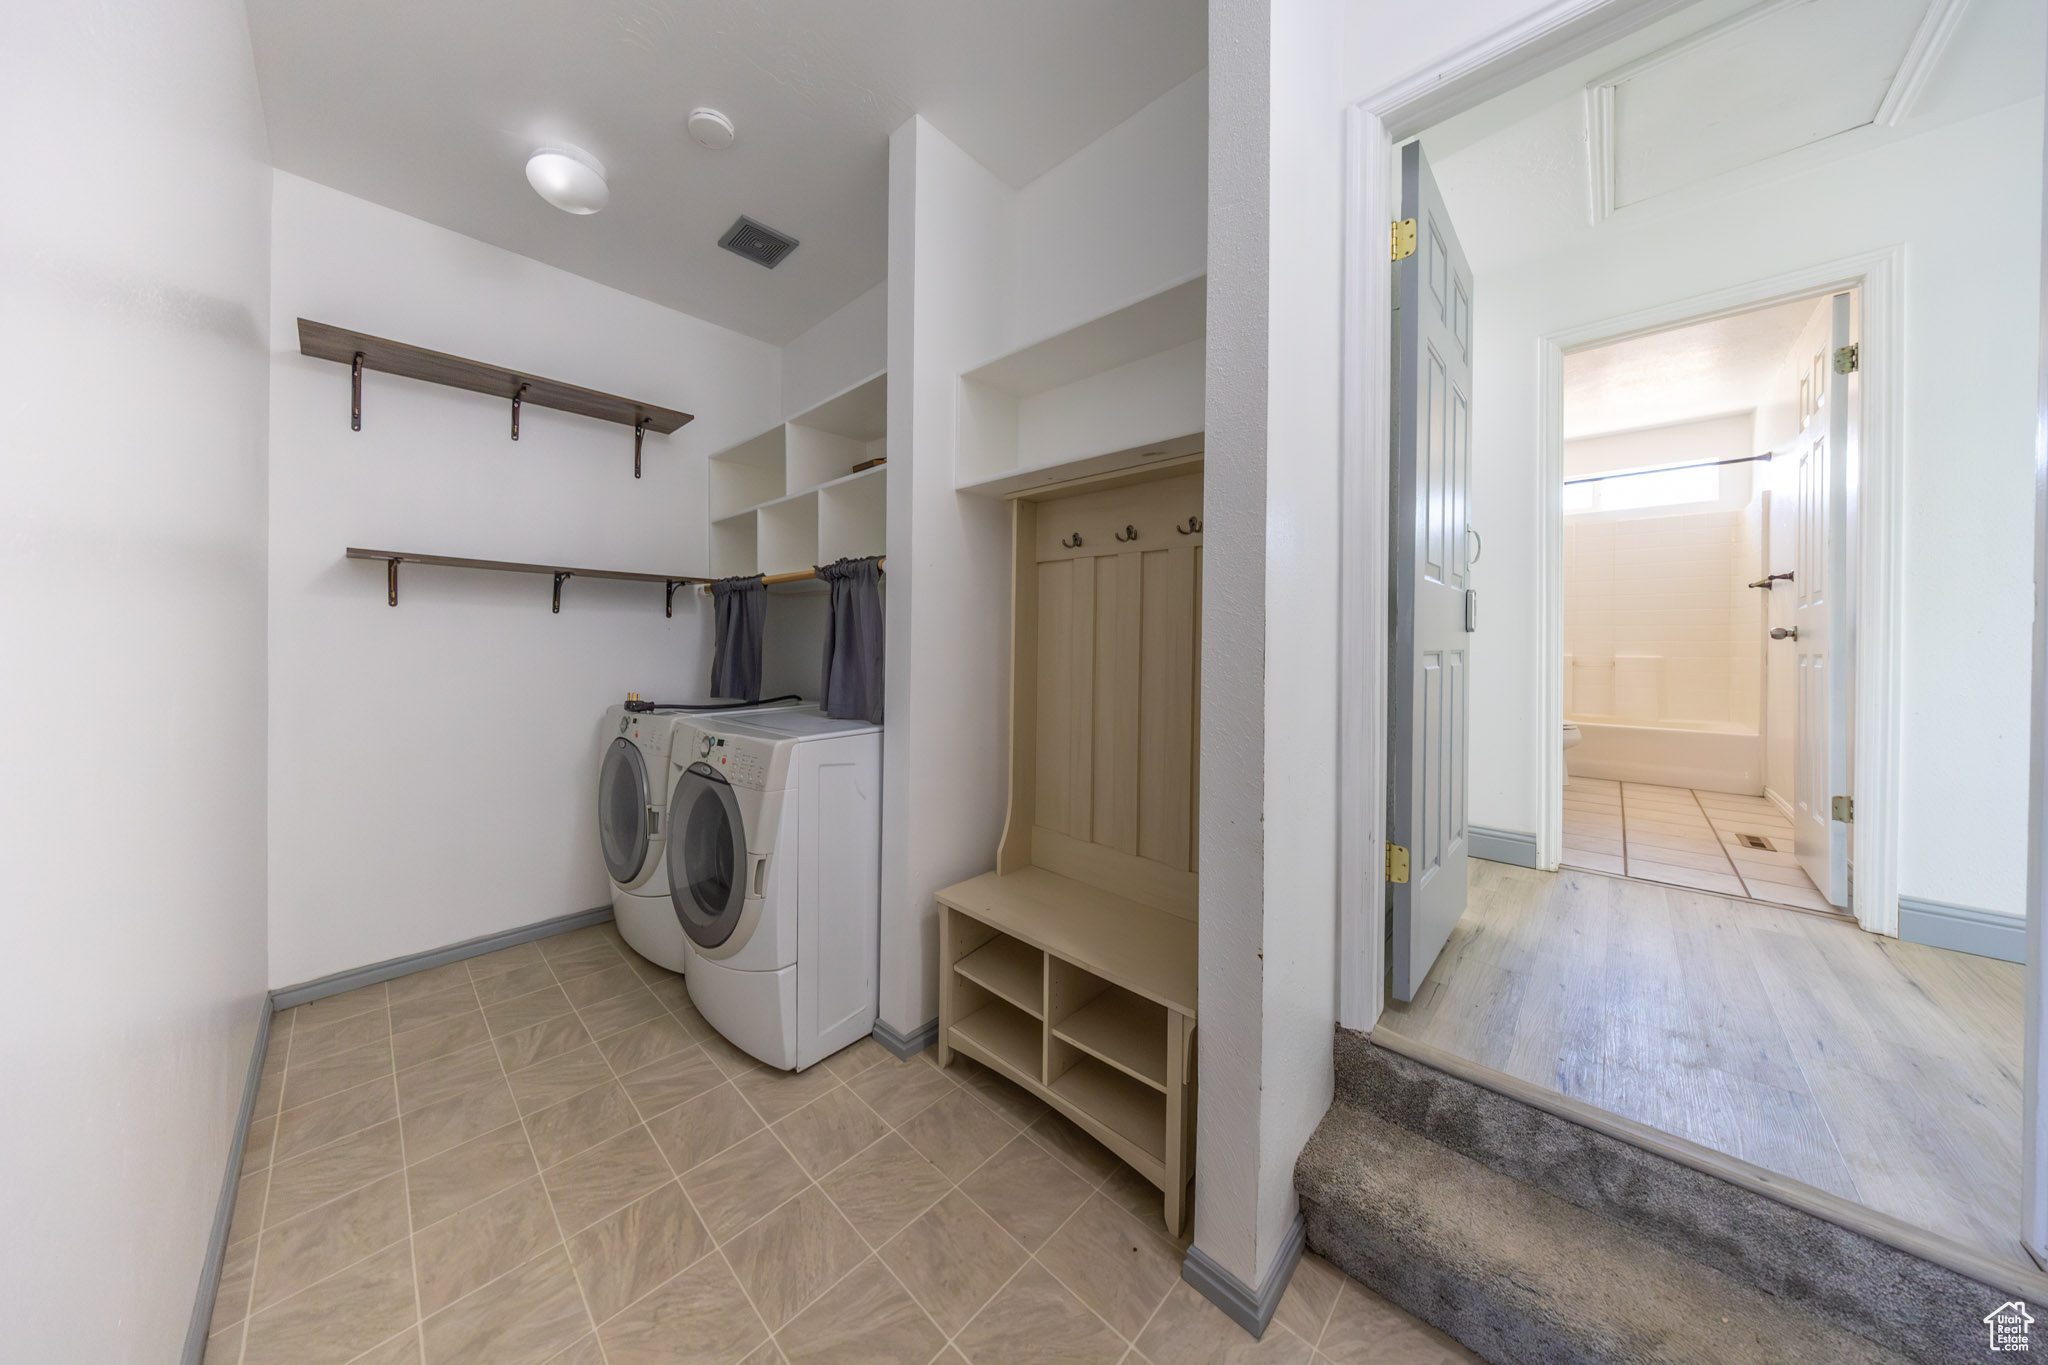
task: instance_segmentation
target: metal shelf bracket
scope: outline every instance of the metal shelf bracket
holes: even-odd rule
[[[642,449],[643,439],[649,423],[647,418],[643,416],[636,421],[634,429],[634,451],[633,472],[636,480],[642,478]]]
[[[352,378],[351,430],[359,432],[361,428],[362,398],[362,380],[364,360],[364,353],[359,350],[354,353],[351,366]]]
[[[672,619],[675,594],[678,589],[686,585],[689,580],[678,580],[672,579],[665,582],[665,616]]]
[[[387,571],[388,597],[388,605],[395,608],[398,604],[398,581],[400,560],[395,558],[388,561]]]
[[[553,575],[553,598],[552,609],[555,614],[559,614],[561,607],[561,589],[563,582],[572,577],[572,573],[565,571],[556,571]]]
[[[519,425],[521,408],[523,399],[529,387],[527,383],[521,383],[514,392],[511,402],[511,439],[517,442],[520,438]]]

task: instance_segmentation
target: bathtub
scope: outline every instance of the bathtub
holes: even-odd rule
[[[1582,733],[1580,743],[1564,751],[1566,770],[1573,777],[1649,783],[1747,795],[1761,794],[1764,780],[1764,743],[1760,734],[1735,722],[1692,721],[1626,722],[1612,719],[1571,717]]]

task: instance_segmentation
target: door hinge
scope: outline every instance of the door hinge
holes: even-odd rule
[[[1834,369],[1837,374],[1847,375],[1858,372],[1860,365],[1860,344],[1853,343],[1836,349],[1833,358]]]
[[[1389,883],[1406,884],[1409,880],[1410,856],[1407,847],[1389,842],[1386,846],[1386,879]]]
[[[1853,822],[1853,798],[1846,796],[1834,796],[1831,801],[1831,816],[1833,821],[1848,823]]]
[[[1417,224],[1415,219],[1409,218],[1393,222],[1390,226],[1390,252],[1392,260],[1398,261],[1414,254],[1416,249],[1417,237]]]

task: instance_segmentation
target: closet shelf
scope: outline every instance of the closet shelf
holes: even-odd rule
[[[1036,1018],[1043,1016],[1042,1000],[1044,987],[1044,954],[1014,938],[998,935],[985,945],[954,964],[955,972]]]
[[[1003,1001],[993,1001],[952,1025],[951,1034],[952,1045],[1019,1082],[1034,1087],[1039,1083],[1041,1036],[1039,1022]]]
[[[351,426],[361,430],[361,374],[366,370],[393,374],[505,399],[511,402],[511,438],[518,440],[520,407],[525,404],[577,414],[634,428],[634,477],[641,475],[641,437],[647,430],[668,435],[693,419],[692,414],[350,330],[302,318],[298,320],[301,353],[351,366],[352,373]]]
[[[684,585],[708,583],[702,576],[637,572],[423,554],[347,546],[344,557],[354,560],[381,561],[388,565],[388,606],[398,605],[398,566],[403,563],[514,573],[552,575],[554,580],[553,610],[559,614],[562,583],[576,577],[659,583],[665,584],[665,615],[672,616],[676,589]]]
[[[1164,1007],[1112,986],[1055,1025],[1053,1035],[1162,1093],[1167,1089],[1167,1021]]]

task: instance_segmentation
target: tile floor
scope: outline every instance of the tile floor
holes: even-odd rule
[[[1654,785],[1569,777],[1564,792],[1563,865],[1831,914],[1841,914],[1821,896],[1792,854],[1793,829],[1783,814],[1769,799]],[[1772,847],[1760,850],[1742,842],[1745,835],[1763,839]]]
[[[1304,1260],[1266,1336],[1255,1343],[1177,1277],[1181,1248],[1163,1234],[1158,1194],[1079,1130],[997,1076],[962,1059],[943,1072],[926,1055],[901,1063],[868,1039],[799,1075],[763,1070],[721,1040],[692,1009],[682,979],[633,956],[606,924],[305,1004],[275,1016],[210,1332],[207,1365],[445,1365],[803,1365],[826,1362],[1112,1365],[1356,1365],[1477,1359],[1313,1257]]]

